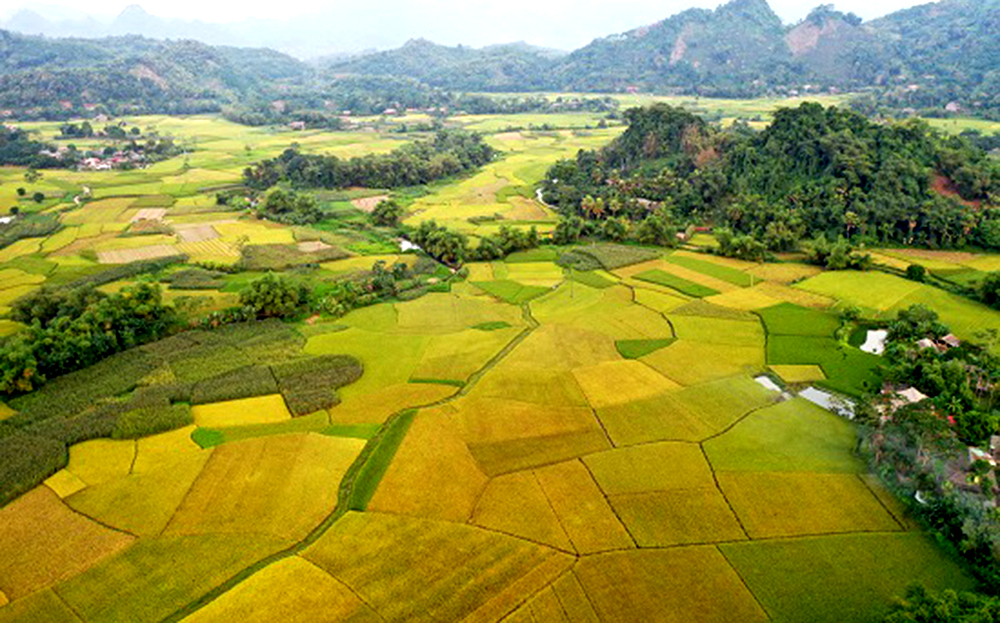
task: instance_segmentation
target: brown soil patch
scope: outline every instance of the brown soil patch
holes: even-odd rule
[[[162,257],[167,257],[176,255],[180,252],[172,245],[150,245],[150,246],[128,249],[101,251],[97,253],[99,263],[104,264],[124,264],[142,260],[154,259]]]
[[[353,206],[362,211],[368,213],[372,212],[379,203],[390,198],[388,195],[377,195],[379,196],[368,197],[351,200]]]
[[[90,248],[98,243],[114,239],[118,237],[117,233],[113,232],[87,238],[80,238],[66,246],[51,253],[51,256],[57,257],[73,255]]]
[[[162,221],[167,212],[166,208],[146,208],[140,210],[131,218],[131,222],[136,222],[142,220],[151,220]]]
[[[174,229],[182,242],[199,242],[216,239],[220,237],[219,233],[212,225],[206,224],[198,225]]]
[[[933,190],[938,194],[942,196],[955,199],[967,207],[971,207],[977,210],[981,207],[981,201],[971,201],[963,199],[958,192],[953,182],[949,179],[942,175],[935,175],[932,185]]]
[[[12,601],[84,571],[106,557],[124,548],[135,539],[130,536],[104,527],[71,510],[48,487],[40,486],[0,510],[0,589]]]
[[[299,251],[307,253],[313,253],[333,248],[320,240],[315,240],[313,241],[306,241],[298,243],[297,247]]]
[[[958,264],[962,264],[983,257],[972,253],[951,251],[939,251],[924,249],[903,248],[901,249],[890,249],[886,251],[894,256],[914,257],[912,258],[935,260]]]

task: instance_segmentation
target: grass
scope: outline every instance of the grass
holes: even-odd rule
[[[615,346],[620,355],[627,359],[639,359],[644,356],[663,348],[669,346],[675,342],[677,338],[667,338],[663,339],[633,340],[616,340]]]
[[[683,255],[673,254],[666,257],[666,261],[726,282],[742,287],[752,286],[754,279],[750,274],[721,264],[702,260]]]
[[[719,294],[719,291],[713,289],[687,280],[659,269],[653,269],[635,275],[636,279],[671,288],[685,295],[700,298]]]
[[[932,590],[971,590],[973,581],[925,535],[918,533],[862,534],[727,544],[719,546],[724,555],[740,574],[772,619],[794,623],[816,622],[845,623],[879,620],[885,615],[892,600],[902,594],[909,583],[920,583]]]
[[[495,280],[487,282],[473,282],[473,284],[484,291],[501,300],[510,304],[517,305],[523,304],[548,292],[551,289],[547,287],[527,285],[511,280]]]
[[[382,435],[379,439],[378,444],[360,469],[354,483],[349,507],[353,510],[363,511],[369,504],[395,455],[404,439],[417,414],[417,410],[410,410],[401,414],[389,423],[385,428]]]

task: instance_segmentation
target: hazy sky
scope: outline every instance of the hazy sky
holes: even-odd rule
[[[689,7],[715,8],[722,0],[491,0],[487,2],[472,0],[367,0],[361,4],[347,0],[254,0],[224,1],[188,0],[139,0],[139,4],[153,15],[210,21],[239,21],[250,17],[293,19],[298,16],[319,13],[336,15],[341,12],[355,15],[362,9],[371,18],[377,15],[386,20],[422,13],[423,19],[412,20],[414,28],[432,15],[435,27],[431,33],[413,32],[412,37],[424,35],[445,44],[464,43],[473,45],[518,40],[564,48],[581,46],[594,38],[626,30],[662,19]],[[85,10],[92,14],[116,14],[133,2],[117,0],[48,0],[29,2],[18,0],[0,0],[0,15],[11,12],[21,5],[57,5],[73,11]],[[853,11],[867,20],[902,8],[920,4],[922,0],[839,0],[835,4],[841,11]],[[805,16],[809,10],[825,0],[769,0],[772,7],[786,22],[793,22]]]

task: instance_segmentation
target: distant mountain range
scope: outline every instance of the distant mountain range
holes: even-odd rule
[[[95,102],[118,106],[128,101],[144,110],[190,110],[253,98],[257,103],[299,97],[316,106],[330,105],[326,92],[341,81],[377,78],[407,81],[404,86],[467,92],[495,91],[669,92],[741,97],[807,90],[874,90],[877,104],[924,109],[963,108],[979,114],[1000,116],[1000,0],[946,0],[901,11],[867,22],[823,4],[798,23],[785,26],[765,0],[733,0],[714,10],[690,9],[653,24],[599,39],[569,54],[521,43],[474,48],[442,46],[420,38],[395,49],[353,56],[333,55],[306,64],[286,54],[258,48],[234,47],[251,21],[224,26],[204,22],[160,19],[133,5],[115,17],[100,19],[77,11],[56,22],[36,11],[23,10],[13,14],[6,26],[26,31],[53,33],[143,34],[102,39],[34,37],[0,31],[0,106],[9,109],[76,107]],[[298,33],[304,42],[319,28],[318,24],[287,22],[287,30],[272,28],[271,40]],[[366,21],[351,25],[359,31],[369,27]]]

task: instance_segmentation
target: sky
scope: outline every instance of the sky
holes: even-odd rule
[[[427,22],[433,24],[429,32],[411,32],[410,37],[426,36],[440,43],[453,45],[459,43],[474,45],[522,40],[539,45],[568,49],[582,46],[593,39],[654,22],[691,7],[715,8],[722,0],[489,0],[368,0],[362,4],[345,0],[238,0],[207,1],[203,0],[137,0],[144,10],[157,16],[220,22],[241,21],[248,18],[289,19],[318,14],[334,19],[338,14],[352,20],[360,9],[367,13],[364,22],[375,23],[380,19],[397,22],[408,21],[416,28],[428,29]],[[114,15],[136,0],[88,0],[84,6],[79,0],[45,0],[30,2],[15,0],[0,0],[0,15],[12,12],[22,5],[51,5],[78,12],[83,5],[88,13]],[[840,0],[835,3],[838,10],[854,12],[866,19],[872,19],[899,9],[923,3],[927,0]],[[787,23],[798,21],[823,0],[768,0],[776,13]],[[409,19],[419,13],[423,19]]]

